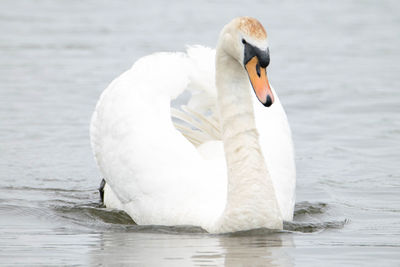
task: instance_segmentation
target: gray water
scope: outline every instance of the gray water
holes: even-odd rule
[[[0,265],[55,265],[217,266],[400,266],[400,78],[400,5],[398,1],[294,1],[160,1],[102,1],[2,0],[0,11]],[[101,177],[96,167],[89,144],[88,128],[90,117],[100,93],[111,80],[128,68],[140,57],[158,51],[183,51],[186,44],[201,44],[215,46],[219,31],[230,19],[239,15],[255,16],[265,25],[269,36],[271,59],[269,78],[277,91],[287,111],[294,137],[298,172],[297,201],[295,221],[285,225],[285,231],[273,232],[258,230],[230,235],[210,235],[194,227],[136,226],[124,213],[100,208],[97,190]]]

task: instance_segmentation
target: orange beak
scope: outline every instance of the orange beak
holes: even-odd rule
[[[266,73],[266,68],[263,68],[260,66],[258,58],[255,55],[245,66],[247,72],[252,86],[255,93],[258,99],[264,106],[268,107],[272,105],[274,101],[274,97],[271,90]]]

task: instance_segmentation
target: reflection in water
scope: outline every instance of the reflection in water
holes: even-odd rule
[[[91,252],[91,265],[96,265],[100,263],[106,265],[115,264],[120,265],[129,264],[134,265],[140,263],[149,266],[159,266],[162,261],[166,267],[170,261],[175,266],[189,266],[193,264],[190,256],[203,253],[209,253],[210,258],[203,261],[203,264],[222,264],[222,256],[219,248],[218,240],[214,238],[207,238],[203,235],[173,235],[167,234],[163,235],[150,233],[124,232],[107,232],[99,235],[99,248]],[[212,253],[215,255],[210,255]]]
[[[221,246],[225,251],[224,259],[225,261],[225,266],[293,266],[293,262],[288,253],[281,247],[292,247],[294,246],[291,233],[271,233],[261,234],[256,231],[248,232],[248,236],[239,235],[219,237]]]
[[[160,262],[167,263],[164,265],[179,266],[188,266],[193,265],[200,266],[293,266],[291,257],[286,253],[285,248],[294,246],[291,233],[273,233],[262,230],[256,230],[232,235],[210,235],[205,233],[191,234],[178,233],[172,234],[168,234],[133,232],[106,232],[99,235],[99,244],[96,249],[91,252],[91,264],[93,265],[101,263],[105,265],[114,264],[122,265],[126,264],[145,263],[146,266],[159,266]]]

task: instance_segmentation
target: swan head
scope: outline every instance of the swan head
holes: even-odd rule
[[[274,97],[268,80],[266,71],[270,61],[267,39],[267,34],[261,23],[256,19],[249,17],[240,17],[234,19],[224,27],[220,35],[218,44],[218,48],[223,50],[230,56],[238,61],[240,65],[244,68],[247,73],[253,89],[258,99],[264,106],[268,107],[272,105],[274,101]]]

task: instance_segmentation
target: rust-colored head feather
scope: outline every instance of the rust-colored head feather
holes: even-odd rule
[[[249,17],[240,17],[238,23],[238,27],[243,33],[256,39],[265,39],[267,38],[267,34],[264,28],[261,23],[257,20],[253,18]]]

